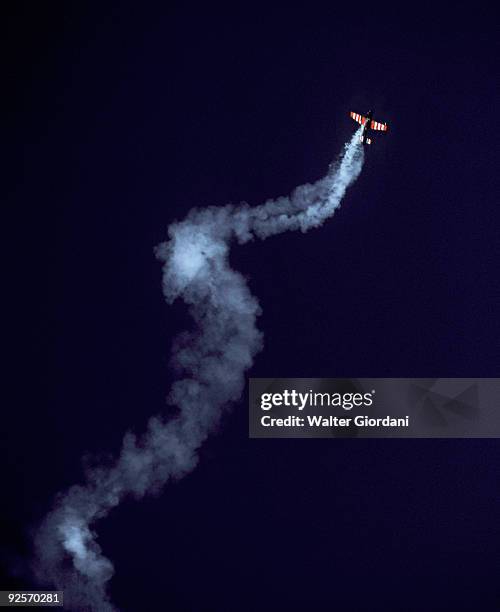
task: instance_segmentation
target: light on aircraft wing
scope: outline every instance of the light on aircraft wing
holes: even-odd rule
[[[387,124],[378,122],[373,120],[372,119],[370,126],[372,130],[386,131],[389,129],[388,128]]]
[[[366,123],[367,119],[367,118],[357,113],[355,113],[351,111],[350,114],[351,117],[361,125],[363,125]]]

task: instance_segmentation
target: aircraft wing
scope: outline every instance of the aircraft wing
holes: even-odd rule
[[[367,118],[357,113],[355,113],[351,111],[350,114],[351,118],[358,122],[360,125],[364,125],[366,123],[367,119]]]
[[[370,126],[371,129],[374,130],[383,131],[387,131],[388,129],[388,127],[386,123],[382,123],[372,120]]]

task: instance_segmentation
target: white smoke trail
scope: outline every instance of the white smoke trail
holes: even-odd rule
[[[101,553],[93,526],[127,495],[140,498],[163,487],[169,480],[181,478],[196,466],[198,449],[217,424],[222,411],[241,396],[245,382],[244,375],[262,345],[262,335],[255,326],[260,309],[256,298],[252,296],[242,275],[230,268],[228,261],[229,244],[234,239],[243,244],[255,236],[263,238],[286,231],[299,229],[304,232],[322,224],[338,207],[349,185],[355,181],[362,169],[363,152],[357,131],[347,145],[339,161],[331,166],[327,175],[316,183],[299,186],[290,196],[271,200],[253,209],[246,205],[217,207],[192,210],[185,220],[169,226],[169,240],[156,248],[156,255],[163,263],[163,289],[166,300],[170,303],[180,296],[188,306],[196,325],[194,331],[181,334],[173,345],[173,362],[186,375],[173,384],[168,401],[179,410],[175,417],[167,421],[159,417],[150,418],[145,435],[139,438],[132,434],[125,435],[120,456],[112,466],[90,470],[83,485],[74,486],[57,498],[54,509],[46,517],[37,534],[35,572],[40,583],[49,583],[64,591],[66,608],[78,610],[87,609],[103,612],[115,610],[106,593],[106,584],[113,572],[113,565]]]

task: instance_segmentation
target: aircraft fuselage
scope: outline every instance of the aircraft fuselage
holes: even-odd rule
[[[372,112],[370,109],[366,115],[366,121],[364,125],[363,124],[363,128],[361,136],[361,142],[364,144],[368,144],[366,141],[369,132],[372,119]]]

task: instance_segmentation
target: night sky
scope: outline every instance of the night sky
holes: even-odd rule
[[[257,322],[266,344],[248,375],[266,377],[492,377],[500,374],[500,228],[497,109],[497,19],[481,5],[404,4],[398,8],[380,5],[274,6],[197,7],[189,3],[18,3],[2,7],[3,162],[5,353],[8,364],[2,414],[2,588],[36,588],[28,572],[32,530],[49,509],[56,493],[83,479],[82,458],[117,453],[126,430],[143,431],[149,416],[162,412],[173,375],[168,362],[173,337],[191,324],[183,303],[166,306],[161,291],[161,266],[152,253],[172,221],[183,218],[192,207],[245,201],[254,206],[321,177],[356,128],[347,113],[373,110],[375,119],[389,123],[389,133],[375,136],[360,176],[331,220],[306,234],[288,233],[232,249],[231,265],[245,275],[264,312]],[[497,440],[248,440],[246,395],[202,449],[199,468],[156,498],[126,502],[98,525],[99,543],[117,570],[110,584],[111,598],[122,611],[213,612],[299,610],[339,610],[347,612],[446,610],[487,612],[500,609],[500,448]]]

